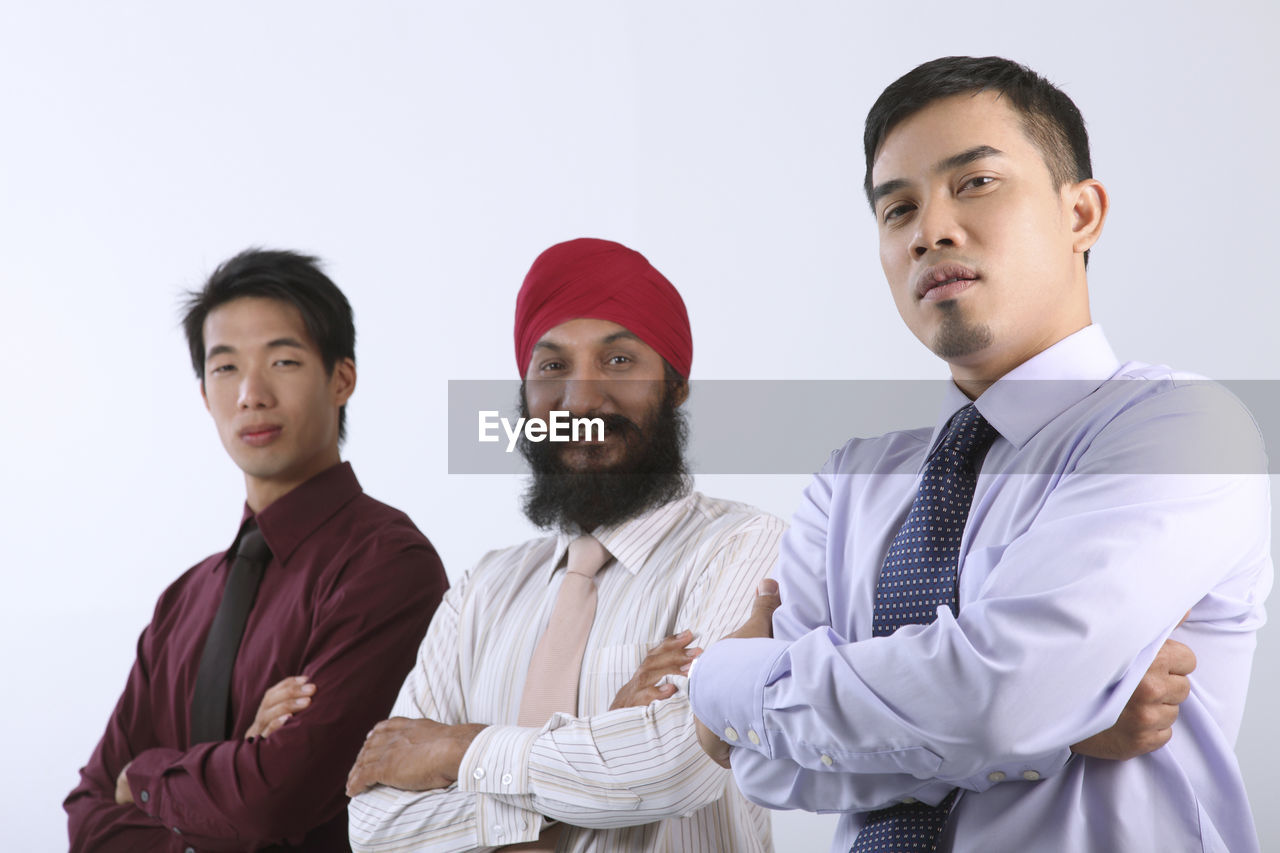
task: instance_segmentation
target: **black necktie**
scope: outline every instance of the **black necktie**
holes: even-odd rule
[[[227,576],[222,599],[214,618],[204,647],[196,680],[191,709],[191,744],[229,739],[230,733],[230,688],[232,671],[249,613],[253,605],[264,568],[270,559],[271,553],[260,531],[254,526],[241,537],[236,558]]]
[[[957,612],[957,568],[959,547],[977,480],[976,461],[998,435],[971,403],[953,416],[945,436],[924,469],[919,490],[906,519],[887,552],[878,581],[873,612],[873,636],[888,636],[906,624],[929,624],[936,619],[936,608],[944,605]],[[957,792],[953,789],[937,807],[917,802],[905,803],[870,813],[850,853],[913,853],[936,850]]]

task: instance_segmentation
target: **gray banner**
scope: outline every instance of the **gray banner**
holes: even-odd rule
[[[853,437],[868,438],[895,430],[934,427],[949,380],[694,380],[685,408],[691,430],[686,456],[693,474],[805,474],[817,471],[831,452]],[[1151,394],[1173,386],[1144,380],[1117,380],[1070,389],[1050,389],[1045,381],[1030,383],[1037,389],[1012,389],[1019,398],[1042,400],[1058,397],[1056,391],[1112,397],[1102,407],[1112,413],[1109,430],[1126,430],[1126,440],[1111,445],[1123,449],[1085,470],[1102,474],[1217,474],[1280,473],[1280,466],[1259,454],[1258,431],[1268,449],[1280,447],[1280,380],[1251,380],[1179,382],[1175,394]],[[503,380],[449,380],[448,403],[449,474],[518,474],[529,470],[517,448],[510,451],[510,430],[517,427],[520,382]],[[1031,441],[1012,469],[994,472],[984,465],[983,473],[1055,473],[1064,452],[1057,444]],[[1102,423],[1084,416],[1072,439],[1091,436]],[[478,439],[485,419],[490,441]],[[1095,412],[1094,400],[1078,409]]]

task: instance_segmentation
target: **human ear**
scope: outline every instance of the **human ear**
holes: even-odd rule
[[[681,377],[675,386],[672,393],[672,400],[674,407],[678,407],[688,400],[689,392],[689,381],[685,378]]]
[[[346,404],[355,389],[357,375],[354,361],[349,358],[343,358],[335,364],[331,381],[331,385],[335,398],[336,405],[340,407]]]
[[[1070,186],[1067,192],[1071,204],[1072,244],[1074,253],[1081,254],[1090,249],[1100,237],[1109,207],[1109,197],[1105,188],[1098,180],[1086,179]]]

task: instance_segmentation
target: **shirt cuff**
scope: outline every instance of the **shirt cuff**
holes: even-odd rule
[[[699,657],[689,676],[690,703],[696,716],[730,746],[752,749],[768,758],[774,757],[764,725],[763,696],[765,684],[788,647],[786,642],[764,638],[722,640],[714,644]]]
[[[513,726],[489,726],[479,732],[473,740],[460,763],[457,783],[459,790],[477,794],[529,794],[528,768],[530,748],[541,730],[532,728]],[[475,799],[478,840],[482,846],[494,847],[537,840],[544,821],[541,815],[489,796],[480,796]]]
[[[507,726],[489,726],[478,733],[468,748],[459,766],[458,788],[465,791],[483,794],[529,794],[529,751],[542,730],[529,727]]]
[[[135,806],[152,817],[160,817],[164,803],[164,794],[161,783],[164,773],[184,755],[181,751],[167,748],[154,748],[143,751],[129,763],[126,775]]]
[[[957,781],[958,786],[974,792],[982,792],[1000,783],[1013,782],[1035,782],[1052,777],[1061,771],[1074,756],[1068,747],[1055,752],[1015,765],[991,767],[976,775]]]

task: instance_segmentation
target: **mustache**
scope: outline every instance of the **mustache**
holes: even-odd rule
[[[616,434],[628,441],[643,436],[643,431],[637,423],[623,415],[615,413],[593,413],[581,414],[570,411],[570,419],[593,419],[603,421],[605,437]]]

